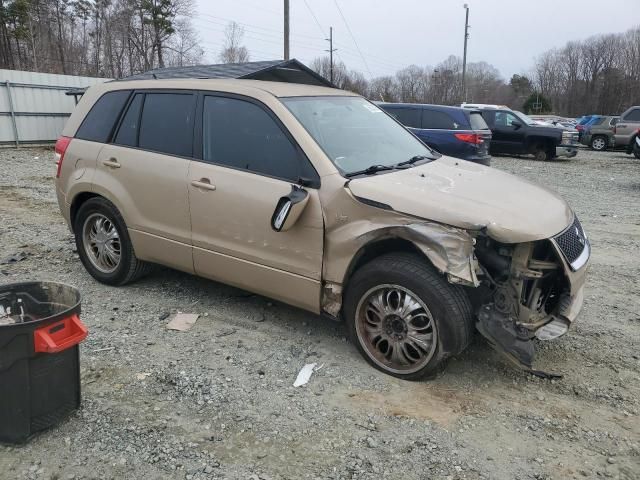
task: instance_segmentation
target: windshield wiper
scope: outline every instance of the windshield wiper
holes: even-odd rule
[[[406,165],[410,165],[415,163],[419,161],[427,159],[434,160],[434,158],[425,156],[423,155],[416,155],[405,161],[401,162],[400,162],[395,165],[396,167]]]
[[[382,171],[392,170],[396,168],[394,166],[378,165],[372,165],[362,170],[346,173],[345,176],[350,178],[355,176],[362,175],[370,175]]]

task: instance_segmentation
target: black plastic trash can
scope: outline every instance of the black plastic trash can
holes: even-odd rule
[[[63,284],[48,282],[27,282],[0,286],[0,442],[11,443],[23,443],[34,433],[52,426],[79,407],[81,399],[79,353],[79,344],[89,333],[80,320],[81,296],[77,289]]]

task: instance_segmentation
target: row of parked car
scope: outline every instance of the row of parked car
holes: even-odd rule
[[[594,150],[601,151],[608,149],[627,148],[632,140],[632,136],[637,133],[640,128],[640,106],[635,106],[630,108],[620,116],[606,115],[589,115],[581,118],[577,128],[580,132],[580,142],[584,145],[588,146]]]
[[[512,110],[505,106],[480,104],[464,104],[458,107],[422,104],[390,103],[378,103],[380,107],[408,128],[430,147],[443,154],[466,160],[489,165],[492,154],[533,154],[536,159],[544,161],[563,156],[571,158],[577,154],[578,146],[578,132],[573,129],[559,128],[553,125],[542,125],[521,112]]]
[[[634,145],[640,129],[640,106],[631,107],[620,116],[587,115],[578,119],[571,119],[550,115],[534,116],[530,117],[521,112],[512,110],[505,106],[481,104],[463,104],[459,107],[424,104],[396,103],[377,103],[380,107],[407,127],[431,148],[443,154],[489,166],[492,154],[532,154],[536,159],[544,161],[559,157],[575,157],[580,143],[598,151],[614,148],[627,148],[627,153],[639,155]]]

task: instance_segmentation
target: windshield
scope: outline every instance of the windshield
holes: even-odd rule
[[[437,158],[439,155],[433,152],[398,123],[376,106],[361,97],[340,97],[321,96],[319,97],[288,97],[281,100],[314,139],[339,170],[344,174],[359,172],[372,167],[394,167],[401,163],[414,159],[421,160]]]
[[[523,113],[519,111],[514,111],[514,112],[518,118],[526,124],[529,125],[536,125],[536,122],[532,119]]]

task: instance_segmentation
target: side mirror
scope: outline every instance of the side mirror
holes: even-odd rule
[[[521,123],[517,121],[513,121],[511,125],[515,130],[518,130],[522,125]]]
[[[293,184],[291,192],[286,196],[280,198],[277,204],[271,220],[271,227],[277,232],[286,231],[293,227],[304,210],[309,199],[309,195],[307,191]]]

